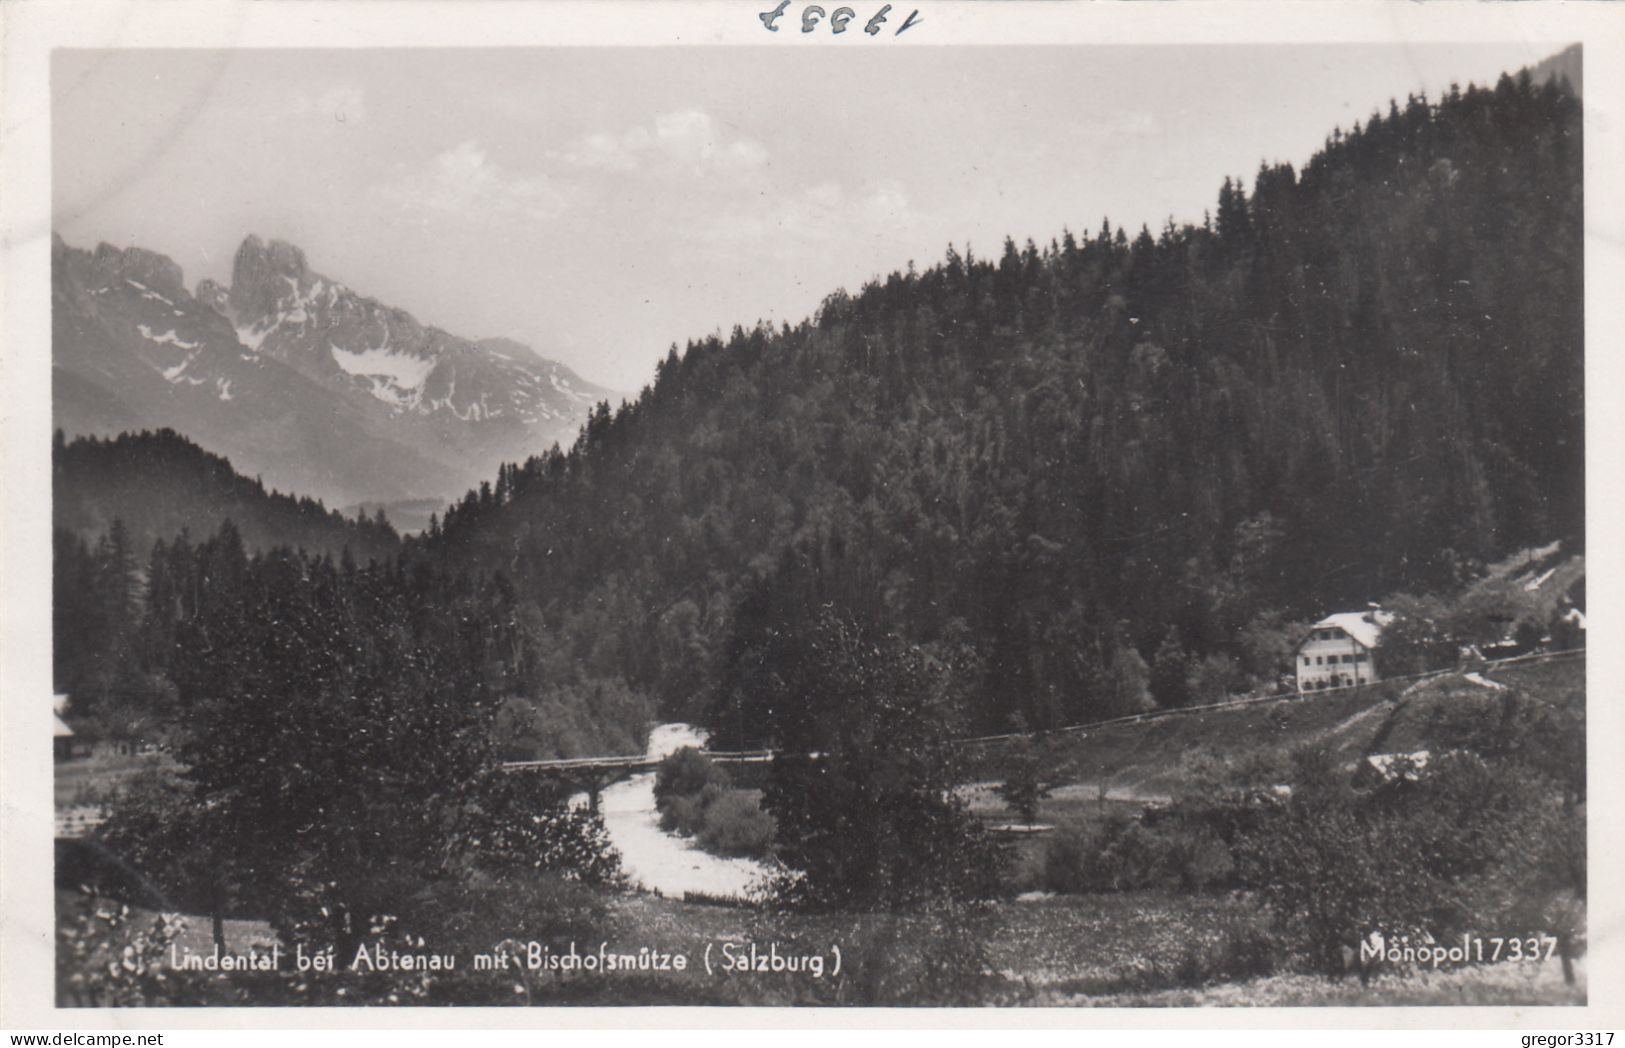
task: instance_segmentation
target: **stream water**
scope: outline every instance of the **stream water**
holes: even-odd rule
[[[605,788],[600,799],[600,810],[613,845],[621,853],[623,868],[632,882],[646,890],[680,898],[686,890],[722,895],[744,895],[768,873],[767,867],[751,859],[718,857],[702,851],[691,841],[660,830],[654,796],[654,773],[644,773]],[[650,733],[647,754],[657,759],[685,746],[704,747],[706,739],[705,731],[680,722],[657,725]]]

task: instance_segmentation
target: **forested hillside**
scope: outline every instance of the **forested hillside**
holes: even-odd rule
[[[1159,667],[1193,667],[1222,687],[1275,674],[1295,620],[1409,591],[1447,588],[1504,550],[1557,537],[1584,543],[1581,105],[1567,88],[1519,77],[1429,100],[1414,97],[1332,136],[1304,166],[1262,165],[1251,185],[1227,179],[1202,223],[1062,234],[1045,244],[1007,242],[991,257],[951,247],[942,261],[829,296],[814,319],[675,346],[637,403],[595,413],[574,448],[507,467],[407,550],[450,571],[502,572],[515,586],[518,631],[545,676],[624,681],[678,713],[750,733],[732,714],[823,605],[871,622],[950,660],[975,723],[1051,725],[1147,705]]]
[[[106,438],[58,439],[54,445],[53,662],[55,689],[68,695],[77,732],[155,741],[194,716],[197,705],[230,691],[219,681],[202,681],[199,664],[228,662],[221,679],[237,679],[242,651],[221,647],[224,624],[246,614],[245,603],[259,601],[269,608],[257,632],[263,640],[310,615],[322,622],[276,642],[290,647],[287,685],[314,659],[333,658],[343,630],[354,631],[348,657],[365,661],[399,640],[403,617],[428,637],[438,630],[459,638],[463,656],[481,667],[504,756],[564,756],[640,750],[651,710],[618,682],[586,681],[557,671],[544,677],[521,628],[529,620],[515,607],[511,586],[492,573],[442,573],[425,564],[403,571],[400,538],[382,513],[350,519],[314,500],[276,493],[170,430]],[[237,621],[232,641],[251,646],[256,630]]]

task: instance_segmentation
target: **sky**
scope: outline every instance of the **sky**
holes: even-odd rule
[[[1261,161],[1303,163],[1331,133],[1416,90],[1436,98],[1452,81],[1485,83],[1560,50],[1560,44],[917,47],[886,52],[731,47],[348,50],[58,50],[52,63],[54,227],[72,245],[142,246],[171,256],[193,286],[204,276],[228,283],[234,249],[248,233],[301,245],[313,269],[462,337],[512,337],[609,388],[636,393],[669,346],[761,320],[799,322],[829,294],[915,262],[921,269],[941,259],[949,243],[994,255],[1007,235],[1045,243],[1063,231],[1202,220],[1226,175],[1252,180]]]

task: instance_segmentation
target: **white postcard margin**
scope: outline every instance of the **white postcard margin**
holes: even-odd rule
[[[1624,777],[1614,769],[1625,727],[1614,689],[1624,677],[1620,649],[1622,514],[1621,334],[1625,325],[1625,14],[1620,5],[1539,1],[1517,3],[1174,0],[1157,5],[1113,2],[909,2],[922,16],[918,30],[899,38],[765,32],[755,15],[769,3],[505,0],[494,2],[235,0],[77,0],[1,5],[0,222],[5,254],[0,274],[0,469],[0,801],[0,1027],[10,1029],[340,1028],[362,1030],[451,1028],[1080,1027],[1194,1029],[1455,1027],[1585,1029],[1623,1025],[1625,982]],[[1591,902],[1587,973],[1590,1005],[1574,1008],[1171,1009],[1126,1011],[638,1008],[608,1009],[195,1009],[61,1010],[54,1008],[50,711],[50,387],[50,52],[56,48],[348,48],[633,46],[704,47],[979,47],[1011,45],[1526,42],[1584,45],[1585,91],[1588,563],[1590,603],[1588,673],[1590,882],[1602,895]],[[855,118],[867,100],[852,99]]]

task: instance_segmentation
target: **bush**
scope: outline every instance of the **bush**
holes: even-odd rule
[[[118,1007],[197,1003],[182,996],[194,980],[189,973],[172,970],[168,963],[167,951],[181,930],[182,921],[169,915],[144,918],[133,913],[128,905],[87,892],[83,897],[62,903],[63,911],[58,921],[56,958],[57,1006],[62,1007]]]
[[[656,771],[655,795],[661,829],[696,838],[703,850],[722,856],[762,857],[768,853],[773,840],[774,820],[761,808],[757,791],[734,789],[728,774],[697,749],[686,747],[667,756]]]
[[[415,893],[410,907],[411,919],[402,922],[402,930],[410,936],[421,937],[433,949],[467,955],[495,950],[506,940],[564,943],[573,938],[586,939],[602,928],[608,912],[604,893],[558,873],[515,870],[492,871],[465,867],[456,876],[428,886]]]
[[[1210,828],[1192,819],[1165,816],[1152,825],[1143,818],[1117,816],[1092,831],[1074,829],[1055,834],[1049,841],[1045,851],[1043,880],[1046,888],[1059,893],[1076,893],[1154,889],[1198,891],[1233,882],[1237,869],[1228,844]]]
[[[1376,669],[1385,677],[1422,673],[1454,665],[1457,653],[1457,643],[1452,631],[1449,606],[1438,597],[1398,594],[1384,602],[1393,617],[1383,630],[1382,643],[1376,654]]]
[[[692,836],[703,826],[704,806],[700,794],[689,794],[669,795],[659,806],[659,826],[664,832]]]
[[[997,790],[1009,810],[1024,823],[1030,825],[1037,820],[1040,802],[1051,792],[1051,787],[1041,777],[1041,761],[1040,756],[1027,733],[1025,722],[1018,713],[1014,727],[1016,737],[1010,744],[1006,759],[1007,771],[1005,781]]]
[[[1178,986],[1194,988],[1214,983],[1235,982],[1271,975],[1276,969],[1278,948],[1266,929],[1232,918],[1215,939],[1194,941],[1186,945],[1178,960],[1167,974],[1168,981]]]
[[[657,807],[663,811],[668,800],[675,796],[686,796],[698,794],[709,784],[724,789],[732,784],[727,772],[713,762],[701,751],[692,747],[684,747],[666,756],[657,768],[654,792]]]
[[[589,885],[615,887],[623,882],[619,854],[614,850],[600,814],[569,806],[567,792],[540,777],[497,773],[490,774],[477,786],[478,805],[465,812],[461,831],[453,838],[454,854],[491,873],[548,873]]]
[[[695,838],[703,849],[713,854],[729,857],[764,857],[772,846],[775,821],[760,807],[758,791],[731,789],[711,781],[696,793],[667,795],[660,809],[660,825],[663,830]]]
[[[1214,652],[1195,662],[1190,668],[1187,683],[1187,692],[1192,703],[1199,705],[1220,703],[1233,694],[1245,691],[1250,683],[1238,660],[1227,654]]]
[[[1043,854],[1043,883],[1045,888],[1061,894],[1077,894],[1095,889],[1091,861],[1095,848],[1094,835],[1082,830],[1070,828],[1056,832],[1046,843]]]
[[[1291,799],[1273,810],[1243,846],[1250,881],[1270,901],[1278,922],[1312,963],[1334,972],[1342,969],[1342,953],[1375,930],[1391,941],[1404,937],[1447,939],[1476,928],[1497,927],[1518,935],[1533,932],[1543,913],[1562,911],[1566,900],[1585,898],[1583,835],[1571,832],[1584,821],[1578,810],[1563,803],[1563,790],[1551,780],[1511,762],[1491,763],[1472,753],[1445,753],[1423,767],[1359,789],[1351,785],[1345,772],[1324,754],[1306,756]]]
[[[788,753],[819,755],[773,760],[763,802],[781,829],[778,852],[788,871],[774,886],[775,897],[786,906],[811,910],[896,910],[965,903],[998,896],[1009,849],[991,837],[953,789],[962,780],[959,755],[950,741],[962,730],[952,703],[952,669],[898,636],[824,608],[818,621],[793,638],[798,649],[771,690],[756,696],[771,723],[769,735]],[[822,702],[807,703],[807,695],[820,695]]]
[[[702,846],[709,852],[726,856],[762,857],[767,854],[773,839],[775,826],[773,818],[761,808],[757,797],[752,791],[730,790],[722,793],[705,806],[702,826],[698,834]]]

